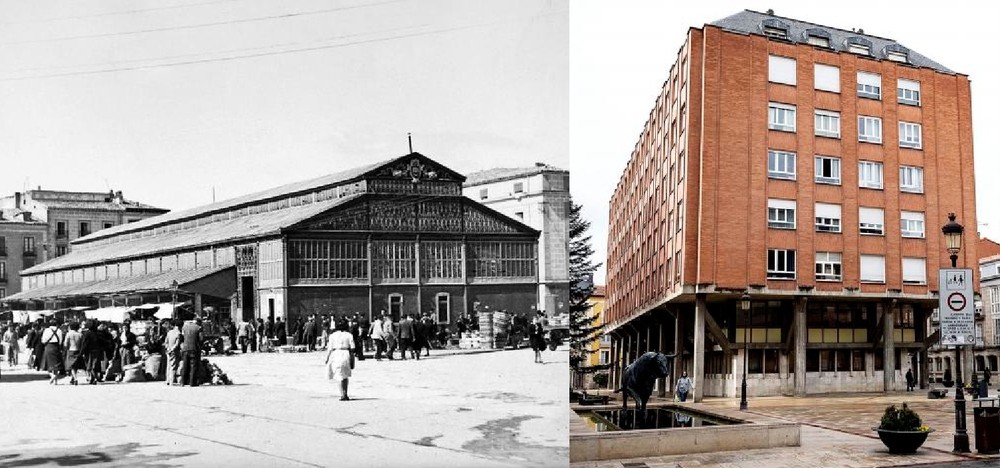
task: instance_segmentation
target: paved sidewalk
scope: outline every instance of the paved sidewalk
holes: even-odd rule
[[[567,351],[545,352],[546,365],[533,364],[532,350],[492,352],[437,352],[419,361],[359,361],[350,385],[351,402],[340,402],[338,388],[325,378],[325,352],[256,354],[208,357],[235,381],[232,386],[170,387],[158,382],[69,386],[64,378],[59,386],[47,385],[47,375],[19,367],[12,372],[5,366],[0,383],[0,413],[7,424],[0,433],[0,466],[188,466],[237,467],[334,466],[535,467],[566,466],[568,458],[567,414]]]
[[[927,400],[926,391],[904,392],[884,394],[815,395],[803,398],[781,397],[750,398],[748,413],[738,411],[738,400],[730,398],[708,398],[701,403],[684,403],[689,406],[755,420],[769,419],[801,423],[801,447],[796,447],[658,457],[612,461],[573,463],[574,468],[620,468],[627,463],[642,463],[651,468],[671,467],[807,467],[869,467],[935,464],[979,460],[1000,466],[1000,455],[981,455],[975,452],[975,438],[972,408],[976,406],[975,400],[967,400],[967,425],[972,453],[961,455],[952,453],[954,430],[954,399]],[[919,413],[924,422],[935,430],[920,450],[911,455],[890,455],[871,428],[877,425],[887,405],[904,403]],[[575,432],[580,426],[571,424],[571,431]],[[668,403],[654,399],[651,403]]]

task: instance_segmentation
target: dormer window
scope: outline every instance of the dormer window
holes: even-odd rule
[[[886,59],[897,62],[904,63],[908,63],[908,56],[909,50],[906,48],[898,44],[890,44],[885,47],[884,52]]]
[[[807,43],[819,47],[830,48],[830,34],[825,30],[817,28],[810,28],[805,31],[804,34]]]
[[[765,36],[783,39],[788,39],[788,35],[789,25],[777,19],[764,19],[761,24],[761,30]]]
[[[869,56],[871,55],[872,43],[866,39],[855,36],[854,37],[850,37],[845,40],[845,45],[848,51],[855,54]]]

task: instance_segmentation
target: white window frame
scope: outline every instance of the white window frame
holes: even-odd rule
[[[842,281],[842,254],[837,252],[816,252],[815,269],[815,277],[816,281],[831,282],[838,282]]]
[[[830,48],[830,39],[825,37],[818,36],[812,35],[807,35],[807,43],[811,45],[817,46],[819,47]]]
[[[863,283],[885,283],[885,256],[879,255],[869,255],[861,254],[859,260],[860,281]]]
[[[815,203],[815,230],[818,232],[823,232],[838,233],[842,232],[842,224],[841,205],[837,204]]]
[[[901,235],[905,238],[925,238],[925,216],[923,212],[901,211]]]
[[[850,43],[848,46],[848,51],[855,54],[866,55],[870,55],[870,47],[866,45]]]
[[[871,235],[884,236],[884,209],[875,207],[859,207],[859,233],[862,235]]]
[[[899,124],[899,146],[905,148],[922,149],[922,128],[921,124],[901,121]]]
[[[814,88],[817,90],[840,93],[840,71],[839,67],[823,64],[816,63],[814,66]]]
[[[772,102],[770,101],[768,111],[768,123],[769,129],[794,133],[796,130],[796,106]]]
[[[434,309],[435,307],[435,319],[436,323],[440,324],[444,324],[451,323],[450,316],[451,318],[451,300],[450,293],[444,292],[440,292],[435,295]],[[442,296],[446,301],[447,306],[446,315],[446,320],[441,322],[440,317],[441,312],[440,309],[440,303]]]
[[[857,96],[870,99],[881,100],[881,76],[877,74],[861,71],[857,71]]]
[[[926,258],[906,257],[902,257],[902,276],[903,284],[918,285],[923,285],[927,284],[926,271]]]
[[[795,280],[795,275],[796,264],[795,257],[795,250],[791,249],[768,249],[767,279],[784,280]]]
[[[897,99],[898,103],[908,105],[917,106],[921,106],[920,91],[920,82],[918,81],[899,78],[897,80]]]
[[[792,152],[777,150],[768,150],[768,177],[773,179],[796,180],[796,154]]]
[[[882,143],[882,120],[878,117],[858,115],[858,142],[878,143]]]
[[[900,188],[901,192],[916,193],[924,193],[923,178],[923,168],[915,166],[900,166]]]
[[[883,171],[883,164],[880,162],[861,160],[859,164],[858,179],[860,188],[878,189],[882,189],[884,180]]]
[[[886,54],[886,58],[891,61],[904,63],[908,63],[908,54],[902,52],[894,51],[887,51]]]
[[[817,155],[815,158],[815,182],[822,184],[841,185],[841,159],[836,157]],[[832,172],[829,176],[824,174],[826,166],[825,161],[830,161],[829,167]]]
[[[768,199],[768,227],[775,229],[788,229],[792,230],[796,229],[796,204],[795,200],[774,199]]]
[[[841,126],[840,121],[840,112],[821,110],[817,109],[815,112],[815,135],[834,138],[840,138],[841,133],[840,130]]]
[[[769,55],[769,74],[768,78],[769,82],[784,84],[796,86],[796,78],[797,64],[794,58],[785,57],[773,55]]]

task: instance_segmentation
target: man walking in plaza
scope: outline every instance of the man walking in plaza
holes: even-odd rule
[[[415,328],[413,319],[411,314],[407,314],[405,318],[400,320],[399,329],[399,336],[400,350],[402,355],[402,359],[405,360],[407,350],[411,350],[411,358],[415,359],[419,359],[419,354],[414,353],[414,349]]]
[[[181,354],[183,359],[183,363],[181,369],[181,386],[189,385],[193,387],[199,385],[197,378],[201,355],[200,346],[202,339],[201,318],[185,323],[182,330],[183,340],[181,344]]]
[[[306,347],[307,351],[313,351],[315,344],[315,326],[314,317],[310,316],[305,323],[303,330],[303,340]]]
[[[370,334],[372,340],[375,346],[375,358],[377,361],[381,361],[382,355],[385,351],[386,347],[383,328],[384,312],[383,310],[382,315],[376,317],[374,322],[372,324]]]
[[[243,354],[246,354],[248,350],[249,341],[251,334],[251,328],[249,323],[245,321],[241,321],[238,327],[238,342]]]
[[[181,358],[181,346],[183,338],[181,330],[182,320],[176,319],[171,322],[172,328],[167,332],[164,345],[167,354],[166,381],[166,385],[176,385],[179,366]],[[247,343],[246,335],[243,335],[242,342],[243,352],[246,353]],[[248,325],[246,322],[241,322],[241,331]]]
[[[394,360],[393,355],[397,346],[397,339],[395,326],[392,321],[392,319],[383,309],[382,313],[383,331],[383,337],[386,341],[387,353],[388,360]]]

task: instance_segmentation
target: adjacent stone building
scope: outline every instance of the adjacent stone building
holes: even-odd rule
[[[41,247],[48,241],[48,229],[46,223],[33,218],[31,212],[0,208],[0,298],[17,293],[21,290],[21,282],[20,271],[45,261],[45,252]]]
[[[937,269],[950,266],[941,229],[951,211],[965,227],[977,226],[969,78],[888,38],[747,10],[688,31],[610,202],[607,272],[608,330],[612,337],[613,382],[620,380],[623,367],[647,350],[687,353],[677,364],[695,380],[694,400],[706,395],[737,397],[745,363],[750,396],[902,389],[904,372],[910,368],[924,381],[929,317],[937,304]],[[979,260],[974,229],[967,229],[958,265],[972,268]],[[740,309],[742,295],[751,296],[749,312]]]
[[[539,303],[535,306],[551,315],[567,313],[569,305],[569,171],[537,162],[535,166],[518,168],[497,168],[471,173],[464,185],[463,192],[466,196],[542,232],[538,244],[539,258]]]
[[[384,309],[396,319],[405,314],[429,313],[440,324],[454,323],[460,315],[483,309],[525,310],[538,303],[538,231],[461,195],[463,176],[416,152],[397,158],[208,205],[112,227],[75,240],[70,253],[24,271],[24,291],[4,299],[15,307],[51,309],[77,305],[119,306],[161,301],[175,289],[184,298],[191,298],[196,310],[210,305],[219,310],[229,310],[235,319],[274,318],[294,319],[317,313],[363,313],[370,316]]]

